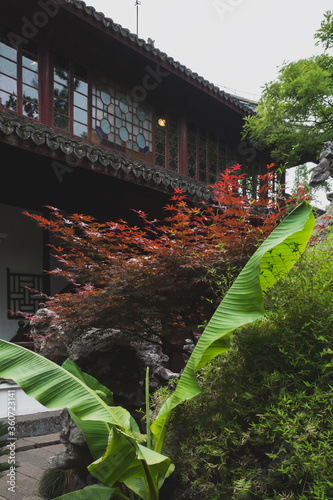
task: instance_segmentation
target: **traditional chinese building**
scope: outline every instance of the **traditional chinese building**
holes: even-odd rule
[[[66,211],[90,214],[103,219],[131,218],[131,209],[141,209],[156,217],[176,187],[182,188],[193,202],[210,199],[209,186],[228,165],[241,163],[249,181],[243,187],[255,193],[257,178],[268,161],[264,154],[247,147],[241,138],[243,117],[253,112],[253,104],[224,92],[155,47],[152,41],[144,41],[79,0],[16,0],[14,9],[12,0],[2,0],[0,30],[0,138],[1,164],[0,231],[0,338],[11,339],[17,331],[17,311],[34,312],[38,301],[25,287],[30,287],[54,293],[59,291],[60,284],[43,275],[43,270],[50,268],[47,235],[22,213],[23,209],[45,213],[45,205],[51,205]]]

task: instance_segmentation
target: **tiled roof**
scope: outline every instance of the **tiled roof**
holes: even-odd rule
[[[103,26],[107,28],[112,32],[118,34],[127,41],[147,52],[152,54],[158,59],[169,64],[175,70],[179,72],[183,75],[189,77],[192,82],[209,91],[214,95],[237,108],[242,114],[254,114],[253,104],[245,99],[227,93],[205,79],[197,73],[193,72],[182,64],[158,49],[152,44],[147,42],[120,25],[113,22],[113,20],[107,17],[102,12],[97,12],[95,8],[87,5],[81,0],[61,0],[64,4],[71,5],[90,16]]]
[[[125,174],[128,180],[139,179],[145,186],[172,192],[174,188],[179,188],[192,197],[208,201],[211,197],[211,191],[209,187],[190,179],[184,178],[174,173],[124,156],[102,146],[94,145],[88,142],[53,129],[24,117],[17,116],[12,113],[0,110],[0,135],[13,136],[25,143],[31,141],[37,146],[45,146],[51,151],[58,151],[62,153],[71,161],[71,156],[75,158],[74,161],[87,159],[92,170],[111,175]]]

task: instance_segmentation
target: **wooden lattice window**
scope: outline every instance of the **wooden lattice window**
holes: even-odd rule
[[[41,300],[42,299],[36,295],[36,290],[42,292],[44,288],[44,276],[40,274],[17,273],[13,273],[7,268],[7,293],[8,315],[8,319],[20,319],[22,316],[19,311],[25,314],[31,314],[35,313]]]
[[[175,172],[179,172],[179,128],[178,117],[175,113],[169,112],[164,107],[160,107],[156,110],[155,131],[155,161],[156,165]]]
[[[214,183],[221,172],[225,170],[226,166],[226,144],[223,138],[203,127],[199,126],[193,122],[187,122],[187,173],[190,178],[206,183]]]
[[[133,99],[130,93],[126,93],[125,89],[121,89],[111,81],[106,84],[92,85],[92,141],[102,144],[118,151],[148,162],[152,162],[152,116],[151,112],[145,103],[138,102]]]

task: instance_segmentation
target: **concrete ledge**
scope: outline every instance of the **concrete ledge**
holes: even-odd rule
[[[51,411],[46,411],[24,415],[18,415],[15,419],[15,438],[19,439],[20,438],[36,436],[42,436],[55,433],[61,431],[62,427],[60,416],[61,410],[49,410]],[[7,418],[1,418],[0,421],[7,423]]]
[[[60,444],[60,436],[58,431],[57,433],[39,436],[20,438],[15,442],[15,451],[17,452],[21,451],[25,451],[37,448],[41,448],[57,444]]]

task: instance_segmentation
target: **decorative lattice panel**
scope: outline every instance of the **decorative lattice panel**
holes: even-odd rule
[[[19,313],[19,311],[23,313],[30,314],[34,313],[38,309],[38,305],[41,300],[37,295],[36,291],[42,292],[44,287],[44,282],[43,275],[37,274],[32,274],[12,273],[7,268],[7,286],[8,308],[8,319],[17,319],[23,317]]]

